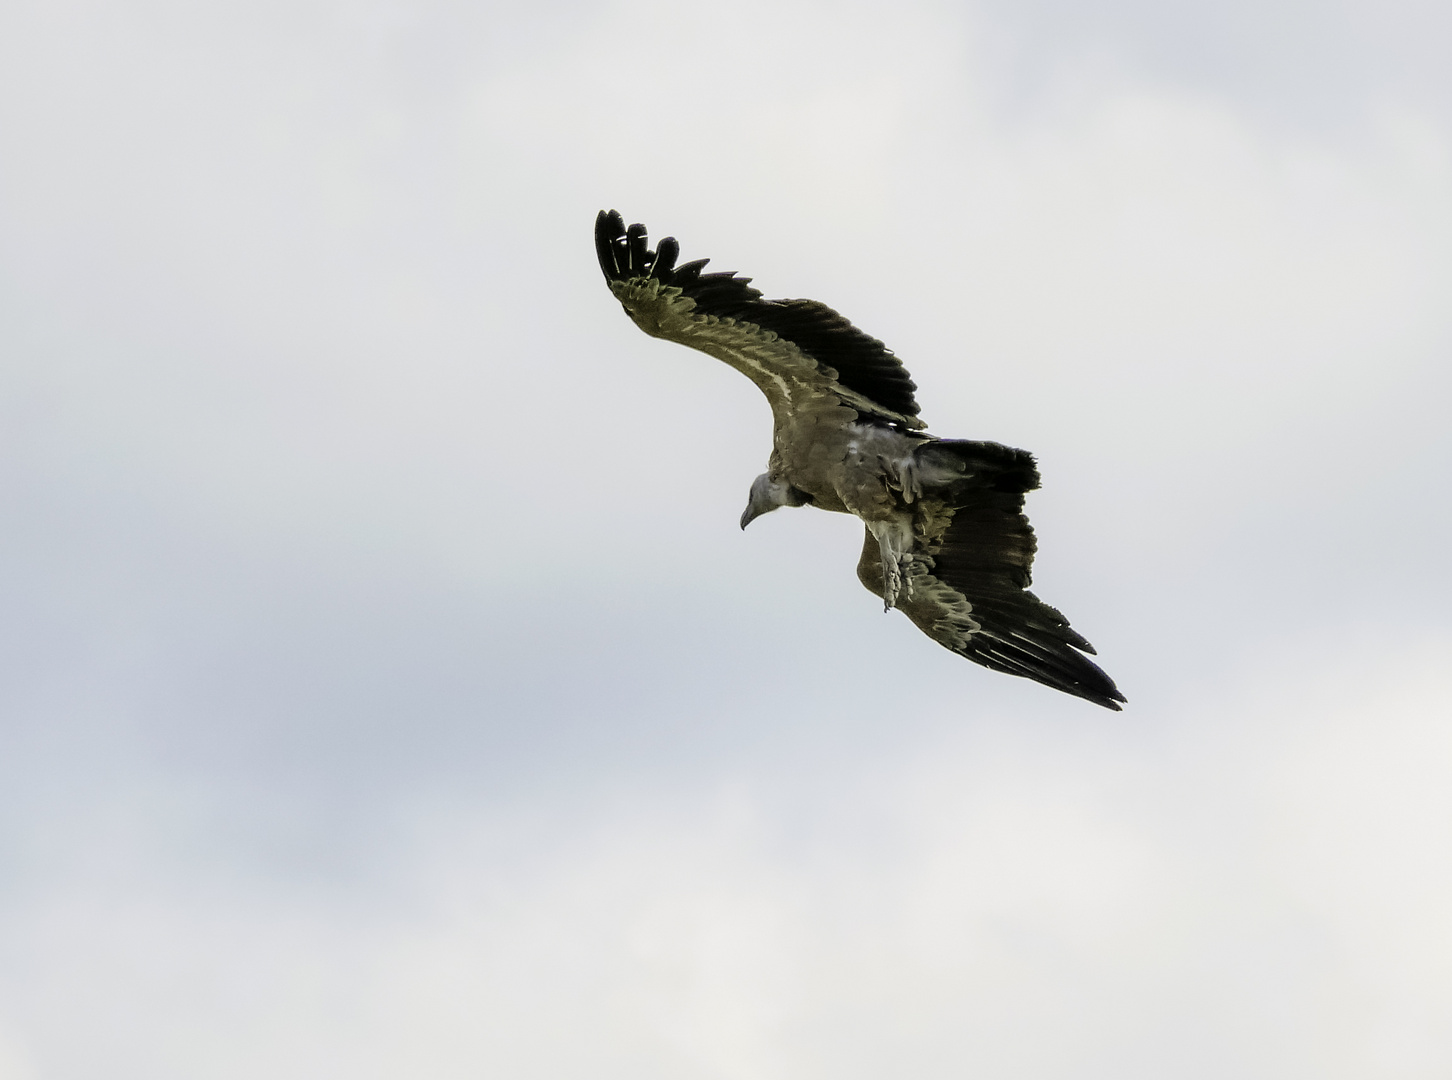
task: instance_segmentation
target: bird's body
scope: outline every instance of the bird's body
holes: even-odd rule
[[[761,389],[772,407],[774,426],[767,471],[753,482],[741,526],[779,506],[809,506],[858,516],[867,528],[858,573],[864,585],[949,649],[988,667],[1031,678],[1112,709],[1124,699],[1107,675],[1082,654],[1093,649],[1058,612],[1026,591],[1035,547],[1033,533],[1022,513],[1023,494],[1039,485],[1032,455],[996,443],[938,439],[923,431],[911,378],[892,352],[826,306],[811,300],[764,300],[745,277],[700,273],[706,259],[676,267],[678,247],[671,237],[650,251],[643,225],[629,227],[613,210],[597,217],[596,250],[612,292],[642,331],[699,349],[741,371]]]

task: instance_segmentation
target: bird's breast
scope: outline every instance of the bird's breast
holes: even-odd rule
[[[778,428],[773,457],[782,478],[795,487],[810,494],[818,507],[828,510],[878,516],[896,509],[897,500],[888,483],[888,463],[911,453],[914,441],[900,431],[880,425],[857,422],[854,413],[849,421],[834,423],[795,423]]]

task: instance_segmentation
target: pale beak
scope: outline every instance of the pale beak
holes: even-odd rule
[[[775,488],[770,482],[768,474],[762,474],[753,481],[749,493],[747,506],[740,518],[740,526],[743,531],[750,522],[761,515],[777,508],[781,504],[775,496]]]
[[[757,497],[757,492],[753,489],[746,508],[743,512],[740,519],[740,526],[743,531],[749,523],[761,515],[777,508],[776,503]]]

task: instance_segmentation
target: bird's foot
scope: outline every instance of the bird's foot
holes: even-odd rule
[[[896,605],[898,598],[913,599],[914,556],[911,552],[905,552],[895,558],[883,557],[884,601],[884,612],[891,611]]]
[[[868,529],[878,544],[882,573],[882,594],[886,611],[895,606],[900,595],[912,596],[913,535],[910,516],[900,513],[890,518],[880,519],[867,522]]]

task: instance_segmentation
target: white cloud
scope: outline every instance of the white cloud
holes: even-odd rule
[[[1452,848],[1445,780],[1452,753],[1443,715],[1452,684],[1427,661],[1445,655],[1445,638],[1402,656],[1375,655],[1357,670],[1310,655],[1158,724],[1159,736],[1050,732],[1020,718],[976,725],[949,742],[789,783],[751,775],[687,797],[652,783],[555,817],[464,803],[410,812],[406,842],[376,868],[373,887],[283,888],[264,879],[205,880],[164,861],[113,887],[44,897],[13,921],[5,945],[32,992],[11,1011],[47,1051],[45,1075],[188,1076],[448,1076],[871,1077],[896,1065],[926,1077],[988,1072],[1033,1077],[1134,1076],[1429,1077],[1452,1064],[1446,911],[1452,899]],[[89,1041],[66,1039],[70,1015],[92,1016]]]

